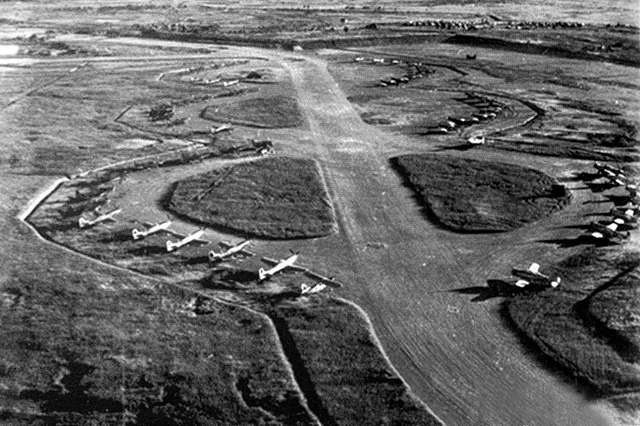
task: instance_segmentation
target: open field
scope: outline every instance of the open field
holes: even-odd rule
[[[212,4],[196,1],[129,2],[6,2],[0,14],[0,44],[19,52],[0,57],[1,178],[0,313],[2,319],[0,424],[210,424],[337,425],[408,423],[457,425],[629,425],[637,423],[637,292],[638,232],[619,247],[588,249],[589,240],[580,237],[591,220],[609,220],[609,209],[628,200],[625,188],[608,186],[594,174],[593,160],[622,165],[632,182],[638,175],[638,4],[619,0],[594,5],[570,2],[516,3],[344,4]],[[228,258],[212,267],[206,255],[220,241],[239,242],[249,228],[205,227],[203,237],[211,244],[166,253],[167,235],[158,234],[133,242],[130,230],[168,219],[164,207],[175,182],[192,182],[230,170],[244,171],[232,192],[248,197],[253,182],[277,195],[299,176],[322,176],[322,196],[310,198],[331,209],[331,231],[293,239],[254,238],[249,249],[257,256]],[[537,217],[506,232],[456,233],[424,218],[423,209],[389,160],[403,155],[433,157],[436,170],[446,164],[499,164],[502,170],[530,170],[548,185],[563,185],[572,201],[549,215],[504,204],[503,209]],[[256,280],[262,257],[282,258],[290,250],[300,253],[300,265],[344,284],[323,291],[350,300],[348,304],[323,294],[300,298],[300,285],[312,277],[288,272],[261,284]],[[533,262],[564,277],[558,290],[515,296],[493,292],[487,283],[507,279],[511,268]],[[92,218],[97,207],[122,209],[117,222],[78,229],[78,218]],[[307,166],[285,164],[276,180],[268,169],[252,166],[267,139],[276,157],[255,162],[268,165],[300,158]],[[284,217],[279,210],[273,217],[297,225],[308,225],[293,202]],[[172,216],[172,228],[185,235],[196,230],[199,223]],[[242,218],[227,198],[210,198],[232,221]],[[453,174],[468,193],[473,178],[469,166]],[[487,144],[467,149],[467,138],[485,135]],[[486,191],[486,207],[499,208],[496,192]],[[447,180],[438,188],[448,200],[455,189]],[[232,134],[215,133],[216,127],[233,122]],[[133,159],[108,171],[90,170]]]

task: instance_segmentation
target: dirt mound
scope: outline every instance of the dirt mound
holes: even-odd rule
[[[430,216],[440,224],[453,230],[465,232],[494,232],[507,231],[544,217],[560,209],[569,202],[570,196],[566,189],[549,176],[539,171],[509,164],[466,159],[441,155],[421,154],[410,154],[391,159],[394,165],[416,192],[419,200],[427,209]]]
[[[274,239],[319,237],[328,235],[333,232],[335,224],[333,211],[316,163],[312,160],[281,157],[260,160],[210,172],[192,177],[177,183],[166,208],[180,215],[209,225],[220,226],[244,233]]]

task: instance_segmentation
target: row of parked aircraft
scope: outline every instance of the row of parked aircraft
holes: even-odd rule
[[[298,254],[294,253],[285,259],[277,260],[265,257],[261,260],[272,267],[268,269],[260,268],[258,272],[259,282],[266,281],[276,274],[287,269],[302,272],[320,281],[314,285],[301,284],[300,294],[312,294],[324,290],[327,286],[340,287],[341,285],[332,278],[327,278],[311,271],[307,267],[296,265]],[[163,222],[155,223],[146,222],[143,229],[134,228],[131,232],[133,240],[140,240],[160,232],[169,234],[180,238],[178,241],[167,240],[166,245],[167,252],[173,252],[191,244],[198,244],[207,245],[212,243],[202,238],[205,229],[199,229],[189,234],[183,234],[170,229],[172,222],[168,220]],[[246,248],[253,242],[248,239],[236,244],[223,241],[218,244],[224,249],[219,252],[212,250],[208,251],[208,258],[211,264],[237,255],[246,256],[254,256],[255,254]],[[79,220],[79,228],[85,228],[90,227],[106,221],[117,221],[114,216],[122,212],[122,209],[118,208],[107,213],[100,215],[93,219],[87,219],[82,216]]]
[[[620,186],[624,185],[628,193],[628,201],[625,206],[617,207],[613,207],[609,212],[613,216],[612,220],[593,222],[590,225],[590,231],[588,236],[596,240],[605,242],[608,244],[620,244],[630,236],[629,231],[634,230],[638,228],[638,201],[637,186],[629,181],[623,169],[608,164],[595,162],[594,167],[599,175],[608,180],[611,185],[616,186]]]
[[[614,218],[610,221],[592,222],[586,236],[598,240],[603,240],[610,244],[619,244],[629,237],[629,231],[638,229],[638,216],[640,209],[638,202],[637,186],[630,183],[622,169],[606,164],[595,163],[594,166],[600,175],[606,178],[614,185],[625,185],[628,192],[628,202],[625,206],[613,207],[609,212]],[[532,263],[528,269],[514,268],[511,274],[518,279],[510,284],[517,289],[533,289],[556,288],[562,280],[559,276],[554,278],[540,272],[540,266],[536,263]]]

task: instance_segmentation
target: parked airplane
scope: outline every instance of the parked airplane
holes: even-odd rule
[[[161,223],[152,223],[146,222],[145,225],[150,227],[149,228],[141,231],[137,229],[132,229],[132,236],[134,240],[140,239],[152,234],[162,231],[167,231],[172,222],[168,220]]]
[[[82,217],[79,218],[79,227],[82,228],[93,226],[97,224],[108,220],[113,221],[117,220],[112,216],[114,216],[123,210],[118,208],[108,213],[99,216],[92,220],[86,219]]]
[[[594,164],[594,168],[596,168],[600,174],[607,175],[615,175],[624,174],[624,170],[621,168],[616,167],[605,163],[601,163],[595,162]]]
[[[251,245],[251,240],[245,240],[236,245],[226,242],[220,242],[219,245],[226,248],[227,250],[220,253],[216,253],[215,251],[211,250],[208,255],[210,262],[215,262],[234,255],[235,254],[240,254],[249,256],[253,256],[255,254],[245,249],[250,243]]]
[[[326,285],[321,283],[311,286],[308,285],[303,283],[301,286],[301,293],[302,295],[306,294],[310,294],[317,293],[323,290],[328,286]]]
[[[485,137],[483,136],[473,136],[468,139],[468,143],[472,145],[480,145],[485,143]]]
[[[270,269],[266,270],[262,268],[259,269],[259,281],[263,281],[267,279],[286,268],[290,268],[299,271],[306,272],[307,268],[302,267],[294,265],[298,258],[298,255],[294,253],[289,257],[285,259],[278,261],[274,259],[267,258],[263,258],[262,261],[269,264],[275,265]]]
[[[605,177],[609,182],[612,185],[617,186],[621,186],[625,185],[626,181],[626,177],[623,175],[606,175]]]
[[[605,240],[611,243],[616,244],[620,244],[623,240],[629,238],[629,232],[623,233],[618,231],[619,224],[614,222],[607,225],[602,224],[597,222],[591,222],[591,228],[594,232],[590,233],[589,236],[598,240]]]
[[[210,131],[212,135],[213,134],[222,133],[220,132],[226,131],[231,132],[233,128],[231,124],[229,123],[227,123],[217,127],[211,127]]]
[[[612,221],[618,225],[618,230],[621,231],[628,231],[638,229],[639,225],[637,222],[626,222],[622,219],[621,218],[617,218]]]
[[[191,234],[185,236],[180,240],[176,242],[170,241],[170,240],[166,242],[166,247],[168,252],[171,252],[191,243],[208,244],[211,242],[204,240],[199,239],[204,234],[204,230],[200,229]]]
[[[631,209],[624,210],[615,208],[611,209],[611,214],[615,217],[621,219],[626,222],[632,222],[637,223],[638,221],[638,216],[635,215],[635,211]]]
[[[530,285],[542,287],[546,287],[549,286],[553,288],[557,287],[562,279],[559,276],[554,281],[550,277],[539,272],[539,265],[536,263],[532,263],[528,269],[513,268],[512,274],[520,279],[514,283],[516,287],[524,288]]]

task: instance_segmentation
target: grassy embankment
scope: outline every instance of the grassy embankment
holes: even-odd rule
[[[562,285],[555,289],[515,297],[508,302],[506,312],[517,329],[524,334],[526,342],[531,343],[566,371],[588,385],[600,396],[612,396],[640,391],[640,377],[637,366],[640,361],[640,331],[638,294],[640,290],[640,255],[636,252],[622,252],[616,249],[589,248],[559,263],[552,272],[563,277]]]
[[[366,320],[355,307],[339,300],[320,297],[280,303],[267,312],[273,320],[282,342],[285,352],[294,365],[294,371],[300,385],[308,399],[311,407],[324,425],[434,425],[441,424],[408,391],[407,387],[392,369],[379,350]]]
[[[324,236],[334,233],[335,223],[334,214],[317,165],[313,160],[279,157],[260,160],[206,173],[178,182],[166,206],[170,211],[203,224],[222,227],[246,234],[267,238],[281,239],[288,238],[306,238]]]
[[[570,194],[552,178],[539,171],[509,164],[457,158],[448,156],[423,154],[421,155],[405,155],[392,159],[393,164],[414,190],[420,203],[426,208],[430,217],[440,224],[452,230],[463,232],[494,232],[507,231],[542,218],[560,209],[569,202]]]

